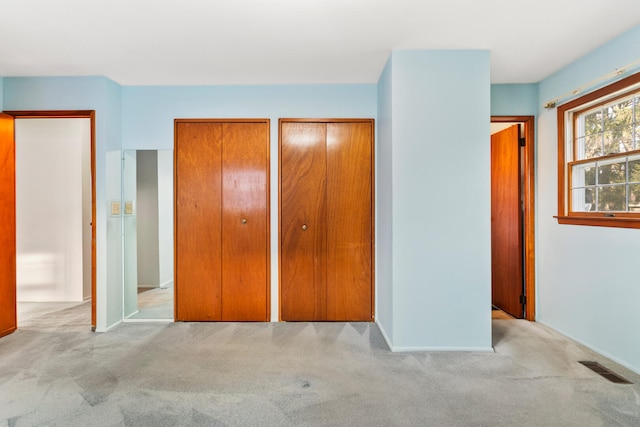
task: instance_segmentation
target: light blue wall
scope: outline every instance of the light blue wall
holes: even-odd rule
[[[538,84],[491,84],[491,116],[533,116],[537,115],[538,107]]]
[[[376,118],[376,86],[372,84],[364,85],[293,85],[257,86],[210,86],[122,87],[123,111],[123,149],[173,149],[173,126],[175,118],[271,118],[271,148],[277,147],[277,119],[294,117],[333,118]]]
[[[541,106],[546,102],[637,60],[640,56],[640,25],[543,80],[539,86],[538,146],[537,155],[537,221],[537,320],[547,325],[640,373],[640,340],[637,335],[640,330],[640,278],[638,274],[638,255],[640,251],[640,230],[566,225],[558,225],[553,216],[557,214],[557,128],[556,109],[545,110]]]
[[[0,77],[0,110],[4,110],[3,106],[4,104],[3,100],[4,90],[4,78],[2,77]]]
[[[394,339],[393,328],[393,217],[392,215],[393,195],[392,191],[393,175],[392,163],[393,155],[393,126],[393,104],[392,69],[393,59],[389,57],[378,84],[378,118],[377,122],[376,181],[376,251],[376,319],[388,342],[392,344]]]
[[[119,183],[118,179],[120,167],[119,163],[107,162],[107,152],[112,151],[119,152],[121,144],[119,86],[105,77],[5,77],[3,81],[4,93],[3,105],[5,110],[96,110],[96,172],[97,284],[97,296],[99,304],[97,308],[97,331],[105,330],[121,319],[121,302],[118,303],[122,285],[119,253],[121,246],[119,218],[107,220],[107,200],[109,192],[119,197],[119,189],[113,190]],[[109,311],[105,301],[109,301]]]
[[[271,307],[272,320],[277,322],[278,316],[278,194],[278,118],[376,118],[377,89],[375,84],[359,85],[288,85],[266,86],[206,86],[154,87],[122,87],[123,121],[123,149],[174,149],[174,118],[269,118],[271,122],[270,172],[271,176]]]
[[[392,122],[385,127],[381,145],[391,150],[391,166],[378,176],[380,187],[391,185],[392,211],[391,217],[392,285],[392,332],[387,331],[387,337],[393,336],[391,344],[394,350],[458,349],[469,350],[489,350],[491,345],[490,220],[490,148],[489,143],[490,101],[489,51],[393,51],[390,68],[383,77],[381,101],[392,104],[378,106]],[[391,92],[385,87],[391,79]],[[378,227],[386,228],[389,224],[381,223]]]
[[[106,78],[106,112],[108,123],[106,134],[107,140],[106,173],[106,191],[108,200],[121,200],[122,178],[121,168],[122,160],[121,148],[122,144],[122,113],[121,86]],[[110,216],[107,222],[108,235],[107,280],[108,285],[106,298],[107,326],[114,325],[123,319],[123,272],[122,268],[123,252],[122,232],[123,226],[123,216]]]

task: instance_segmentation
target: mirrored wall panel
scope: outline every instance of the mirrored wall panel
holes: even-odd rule
[[[174,318],[173,253],[173,150],[124,150],[123,155],[123,189],[122,210],[124,226],[124,295],[123,315],[126,320],[169,320]]]

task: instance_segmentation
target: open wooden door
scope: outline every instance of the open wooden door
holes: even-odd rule
[[[520,154],[520,134],[519,125],[514,125],[491,136],[491,199],[492,213],[491,217],[492,237],[492,304],[504,311],[518,318],[522,318],[524,313],[523,247]]]
[[[0,337],[15,332],[17,326],[16,303],[16,227],[15,204],[15,151],[14,128],[14,117],[0,113]]]

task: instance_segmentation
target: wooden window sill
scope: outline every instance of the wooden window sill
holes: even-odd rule
[[[554,216],[558,221],[559,224],[561,224],[607,227],[624,228],[633,228],[640,229],[640,218],[620,217],[615,217],[573,216]]]

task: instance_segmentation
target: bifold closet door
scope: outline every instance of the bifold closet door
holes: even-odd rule
[[[221,320],[222,313],[221,284],[222,238],[221,234],[222,200],[221,194],[222,170],[222,125],[218,123],[176,123],[175,164],[175,195],[176,199],[175,224],[175,241],[176,251],[175,276],[176,320],[191,321],[210,321]]]
[[[268,215],[268,126],[264,123],[224,123],[223,128],[224,141],[222,159],[222,231],[222,321],[267,321],[268,287]]]
[[[314,122],[289,120],[281,120],[280,125],[281,194],[280,219],[280,239],[281,316],[284,321],[371,321],[373,317],[373,126],[372,120]]]
[[[176,321],[268,321],[269,232],[268,197],[269,124],[267,120],[257,121],[176,121],[176,270],[175,275],[176,307]]]
[[[282,320],[296,321],[313,320],[327,320],[326,305],[326,259],[323,255],[326,251],[326,180],[326,125],[322,123],[281,123],[280,168],[281,180],[280,239],[281,316]]]
[[[327,318],[337,320],[372,321],[372,229],[373,225],[372,180],[372,146],[373,134],[372,123],[327,123],[327,181],[326,185],[327,201],[327,253]]]

